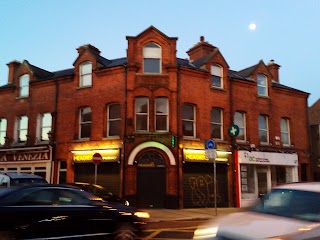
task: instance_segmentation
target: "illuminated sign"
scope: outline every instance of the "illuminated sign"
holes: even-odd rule
[[[120,161],[120,150],[118,149],[107,149],[105,150],[86,150],[72,151],[73,155],[73,161],[76,163],[85,163],[92,162],[93,154],[96,153],[100,153],[102,157],[102,162],[115,162]]]
[[[42,161],[47,160],[47,161],[51,160],[51,157],[50,150],[44,150],[40,151],[20,152],[16,152],[12,153],[8,152],[5,154],[0,154],[0,162],[16,162],[35,161]]]
[[[206,163],[213,162],[213,159],[209,159],[206,157],[205,150],[199,149],[183,149],[183,151],[184,161],[189,162],[202,162]],[[228,155],[232,153],[230,152],[225,152],[217,150],[217,157],[214,159],[218,162],[227,162],[229,161],[229,157]]]

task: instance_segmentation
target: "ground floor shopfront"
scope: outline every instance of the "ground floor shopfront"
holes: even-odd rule
[[[13,172],[34,174],[38,175],[44,178],[49,182],[51,182],[52,172],[52,148],[49,146],[40,146],[36,147],[26,147],[16,148],[0,149],[0,172]]]
[[[236,199],[237,207],[245,207],[249,206],[256,201],[273,187],[280,184],[294,182],[298,181],[298,155],[295,153],[281,153],[269,152],[247,151],[242,151],[234,150],[235,157],[236,181]]]

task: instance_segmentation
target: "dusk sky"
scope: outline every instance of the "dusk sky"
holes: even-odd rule
[[[14,60],[22,61],[27,59],[31,64],[49,71],[55,71],[72,68],[77,55],[77,48],[85,44],[92,44],[101,51],[101,55],[109,60],[126,56],[127,43],[126,36],[136,36],[152,25],[169,37],[178,37],[177,46],[177,58],[188,58],[186,52],[199,41],[200,36],[204,36],[206,41],[219,48],[231,69],[238,71],[256,64],[261,60],[267,63],[272,59],[281,66],[279,74],[281,84],[310,93],[308,101],[309,107],[320,98],[320,0],[269,0],[265,1],[255,0],[204,0],[200,1],[182,0],[163,0],[159,1],[145,0],[124,0],[120,1],[98,0],[55,0],[51,1],[31,0],[27,1],[19,0],[0,0],[0,85],[6,85],[8,77],[8,68],[6,64]],[[248,28],[251,23],[255,24],[252,29]]]

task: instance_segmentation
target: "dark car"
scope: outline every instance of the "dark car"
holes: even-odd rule
[[[0,173],[0,187],[8,187],[21,185],[38,184],[44,184],[48,182],[42,177],[34,174],[22,173],[11,172],[7,172],[5,173]]]
[[[0,239],[58,239],[81,238],[85,237],[91,239],[100,237],[106,239],[127,240],[131,240],[136,238],[144,224],[146,224],[149,217],[148,212],[139,212],[135,208],[122,205],[111,204],[90,193],[74,187],[56,184],[48,184],[44,185],[33,185],[5,188],[0,189],[0,214],[1,218],[0,231]]]
[[[75,182],[73,183],[68,183],[68,185],[70,185],[78,187],[85,191],[91,192],[92,193],[97,196],[102,198],[106,201],[110,202],[124,205],[129,206],[129,201],[128,201],[125,199],[121,198],[115,194],[111,192],[104,187],[100,185],[96,184],[87,183],[83,182]]]

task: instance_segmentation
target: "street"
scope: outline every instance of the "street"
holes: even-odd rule
[[[144,230],[139,239],[165,239],[178,240],[191,239],[193,238],[193,234],[196,228],[200,225],[206,221],[207,220],[186,220],[182,221],[169,221],[153,222],[149,223],[146,229]]]

